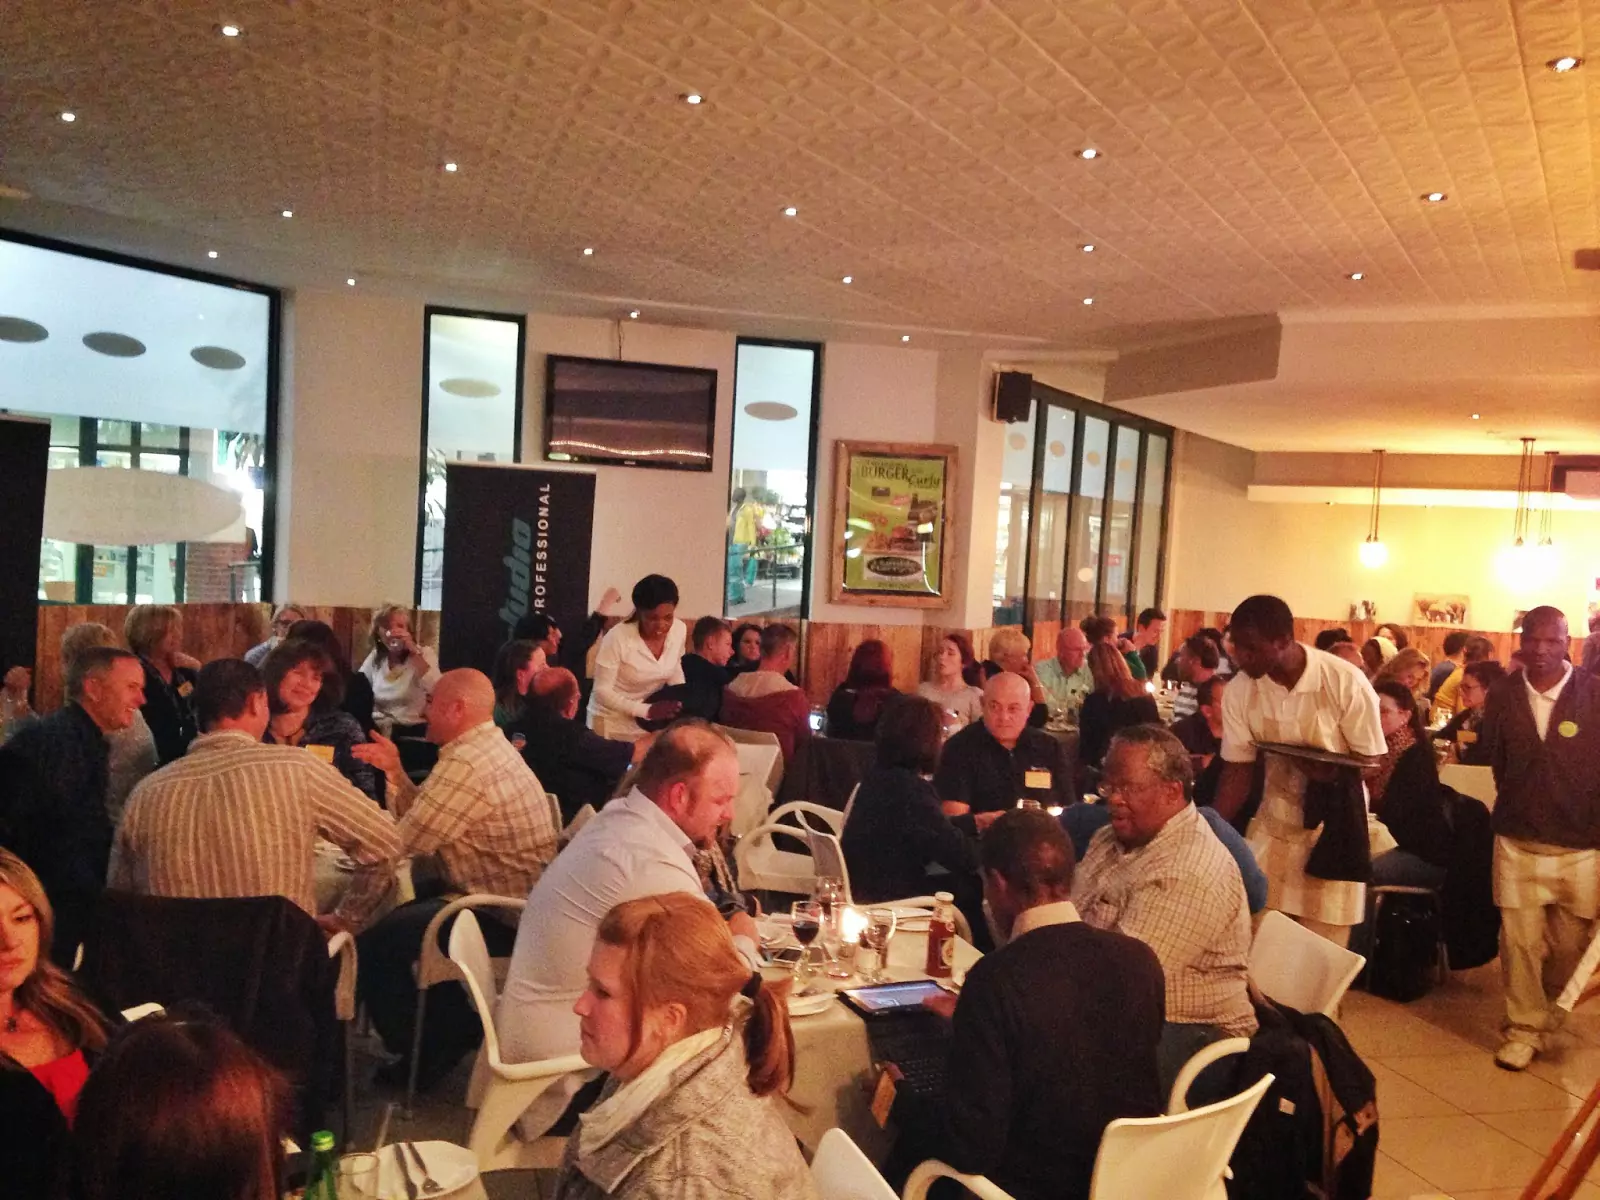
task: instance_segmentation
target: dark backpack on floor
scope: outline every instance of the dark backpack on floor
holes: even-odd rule
[[[1368,988],[1373,994],[1402,1002],[1415,1001],[1430,991],[1436,976],[1441,928],[1437,905],[1431,896],[1401,893],[1385,894],[1375,922],[1372,957],[1369,967]]]

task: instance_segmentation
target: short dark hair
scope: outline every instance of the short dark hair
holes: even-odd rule
[[[1487,638],[1480,635],[1472,635],[1468,640],[1463,650],[1465,664],[1495,660],[1496,650],[1494,642]]]
[[[631,599],[635,613],[650,610],[665,604],[677,605],[679,601],[679,594],[677,586],[673,580],[660,574],[648,574],[636,582],[631,593]]]
[[[693,627],[691,644],[694,650],[698,652],[704,648],[711,639],[721,632],[730,632],[730,625],[720,618],[708,615],[698,619]]]
[[[330,674],[332,665],[322,647],[311,640],[290,637],[282,641],[267,654],[260,667],[260,677],[267,694],[270,709],[275,714],[283,711],[278,696],[278,690],[285,675],[306,662],[315,662],[321,675]]]
[[[1116,624],[1114,620],[1108,617],[1095,615],[1083,618],[1079,624],[1080,631],[1084,634],[1091,644],[1101,642],[1116,636]]]
[[[904,768],[923,774],[931,774],[936,768],[942,742],[942,712],[934,701],[915,695],[899,695],[890,698],[880,714],[875,733],[875,764],[879,769]]]
[[[1070,895],[1075,864],[1072,842],[1057,819],[1042,810],[1012,809],[1004,812],[985,832],[980,843],[980,861],[983,869],[999,875],[1024,901],[1037,902]]]
[[[735,659],[739,657],[739,648],[747,632],[754,631],[760,637],[762,630],[761,626],[752,622],[744,622],[734,628],[732,635]]]
[[[73,655],[68,662],[65,679],[66,697],[72,701],[82,700],[85,681],[91,678],[104,676],[118,660],[129,659],[138,660],[138,656],[119,646],[90,646]]]
[[[1235,635],[1242,630],[1253,632],[1270,642],[1294,640],[1294,628],[1292,612],[1282,599],[1272,595],[1258,594],[1246,598],[1232,613],[1229,624],[1230,632]]]
[[[645,755],[634,778],[634,786],[654,801],[672,784],[691,779],[700,774],[709,762],[721,752],[736,753],[730,739],[704,720],[693,718],[677,721],[660,734]]]
[[[1443,651],[1445,656],[1449,657],[1461,652],[1467,644],[1470,636],[1466,631],[1457,630],[1449,632],[1445,637],[1443,643]]]
[[[1347,629],[1343,628],[1334,628],[1320,631],[1314,638],[1314,648],[1324,651],[1330,651],[1333,646],[1345,642],[1349,642],[1353,640]]]
[[[791,627],[780,623],[766,626],[761,632],[761,650],[763,658],[770,658],[797,642],[797,635]]]
[[[511,640],[541,642],[547,639],[553,629],[559,630],[559,625],[549,614],[539,611],[534,611],[525,614],[517,620],[513,629]]]
[[[289,639],[308,641],[321,647],[328,660],[329,665],[325,672],[322,689],[313,707],[315,711],[324,712],[339,708],[343,703],[346,691],[346,678],[350,665],[346,649],[330,626],[321,620],[305,619],[293,623],[286,632]]]
[[[1196,686],[1196,698],[1197,706],[1211,707],[1215,702],[1216,691],[1226,686],[1228,681],[1226,676],[1213,676]]]
[[[1114,733],[1107,751],[1107,760],[1112,752],[1123,745],[1144,750],[1146,764],[1154,775],[1166,782],[1180,784],[1186,797],[1190,796],[1194,777],[1193,765],[1188,751],[1174,734],[1162,725],[1147,723],[1124,728]]]
[[[1418,740],[1423,740],[1425,732],[1420,712],[1417,707],[1415,696],[1405,685],[1395,678],[1381,678],[1373,681],[1372,687],[1377,696],[1390,698],[1407,718],[1407,723]]]
[[[1215,670],[1220,665],[1220,653],[1215,643],[1205,635],[1197,633],[1186,639],[1183,644],[1183,649],[1205,669]]]
[[[1534,624],[1559,622],[1563,627],[1568,624],[1566,615],[1558,608],[1548,605],[1541,605],[1527,611],[1524,615],[1522,626],[1524,632]]]
[[[1137,627],[1144,628],[1158,620],[1165,621],[1167,618],[1165,613],[1158,608],[1152,607],[1142,610],[1137,616]]]
[[[1487,689],[1506,675],[1506,670],[1497,660],[1489,659],[1464,664],[1463,671],[1464,676],[1471,676],[1482,686]]]
[[[240,717],[249,705],[251,697],[267,690],[261,672],[246,661],[236,658],[224,658],[205,664],[198,673],[193,699],[197,722],[202,731],[208,731],[222,720]]]

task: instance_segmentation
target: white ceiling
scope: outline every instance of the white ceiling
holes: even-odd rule
[[[1600,274],[1574,271],[1573,251],[1600,244],[1595,202],[1600,60],[1565,76],[1546,70],[1546,60],[1600,46],[1600,0],[445,0],[425,6],[235,0],[223,10],[166,0],[91,5],[12,0],[0,28],[0,182],[33,197],[0,201],[0,224],[77,236],[203,267],[206,248],[222,247],[220,267],[281,284],[420,289],[439,302],[508,295],[538,307],[791,335],[1048,348],[1124,347],[1180,327],[1255,314],[1453,309],[1600,312]],[[1281,383],[1262,417],[1247,394],[1205,421],[1217,434],[1303,426],[1307,394]],[[1393,396],[1358,385],[1342,395],[1350,440],[1381,435]],[[223,17],[244,27],[237,40],[216,33]]]

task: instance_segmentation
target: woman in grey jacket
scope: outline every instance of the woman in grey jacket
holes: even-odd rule
[[[743,963],[717,911],[697,895],[667,894],[625,902],[612,909],[601,924],[589,963],[587,989],[577,1002],[583,1059],[611,1075],[598,1103],[582,1116],[566,1147],[556,1200],[706,1200],[727,1197],[755,1200],[818,1200],[810,1173],[777,1107],[792,1081],[794,1045],[785,1003],[786,984],[767,985]]]

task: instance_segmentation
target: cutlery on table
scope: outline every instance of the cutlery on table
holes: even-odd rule
[[[421,1185],[423,1194],[431,1196],[440,1192],[444,1189],[432,1178],[419,1151],[411,1141],[407,1141],[402,1144],[403,1149],[409,1152],[415,1167],[423,1176]]]

